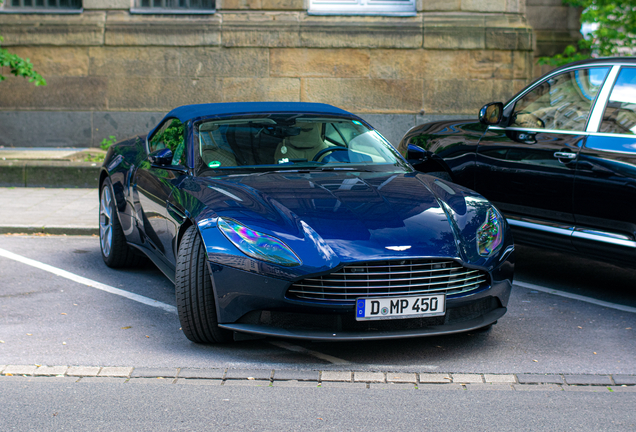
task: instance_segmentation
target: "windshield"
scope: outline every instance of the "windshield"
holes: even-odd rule
[[[305,115],[285,115],[281,114],[262,117],[204,121],[198,125],[199,154],[202,171],[235,170],[326,169],[370,169],[375,170],[396,169],[403,171],[407,165],[400,159],[395,149],[378,133],[357,120],[338,118],[328,118]]]

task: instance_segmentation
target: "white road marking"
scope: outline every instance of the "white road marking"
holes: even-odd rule
[[[288,343],[289,342],[275,341],[270,341],[269,343],[276,346],[287,350],[304,354],[310,355],[334,364],[350,364],[350,362],[342,359],[325,354],[315,351],[307,349],[303,347]]]
[[[143,304],[159,308],[171,313],[177,314],[177,310],[175,306],[163,303],[153,299],[136,294],[107,285],[69,272],[19,255],[0,248],[0,256],[46,271],[75,282],[113,294],[118,295]]]
[[[613,303],[603,301],[592,298],[570,293],[549,288],[529,283],[516,281],[512,284],[525,288],[539,291],[585,302],[600,306],[606,307],[618,310],[632,313],[636,313],[636,308]]]

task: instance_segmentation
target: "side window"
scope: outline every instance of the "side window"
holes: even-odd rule
[[[151,152],[165,148],[169,148],[173,153],[173,158],[172,165],[186,165],[185,138],[185,126],[179,119],[169,119],[161,126],[149,141],[149,151]]]
[[[622,68],[614,85],[604,112],[599,132],[636,135],[636,68]]]
[[[588,120],[593,103],[609,71],[607,67],[601,68],[579,69],[572,71],[568,71],[549,78],[517,101],[514,108],[510,126],[527,128],[559,130],[584,131]]]

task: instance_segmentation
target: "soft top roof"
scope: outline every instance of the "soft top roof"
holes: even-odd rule
[[[229,103],[217,103],[190,105],[181,106],[170,111],[166,116],[166,118],[172,117],[177,118],[184,123],[187,121],[198,117],[236,115],[256,113],[297,112],[344,115],[351,115],[351,113],[331,105],[319,103],[293,102],[231,102]]]
[[[328,104],[300,102],[229,102],[227,103],[215,103],[186,105],[175,108],[168,113],[155,128],[152,129],[148,135],[149,137],[165,119],[172,118],[177,118],[183,123],[189,120],[202,117],[254,114],[277,113],[293,112],[323,114],[342,115],[355,116],[349,112]]]

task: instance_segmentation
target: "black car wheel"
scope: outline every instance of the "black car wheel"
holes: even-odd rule
[[[228,342],[232,340],[232,332],[219,328],[216,307],[215,297],[206,257],[204,246],[195,226],[190,226],[183,236],[179,248],[176,269],[175,287],[177,308],[182,330],[188,339],[197,343],[210,344]]]
[[[108,177],[102,185],[100,193],[99,220],[99,228],[100,246],[103,260],[108,267],[115,268],[130,267],[139,265],[144,261],[144,257],[138,254],[128,245],[116,212],[117,212],[111,181]]]

